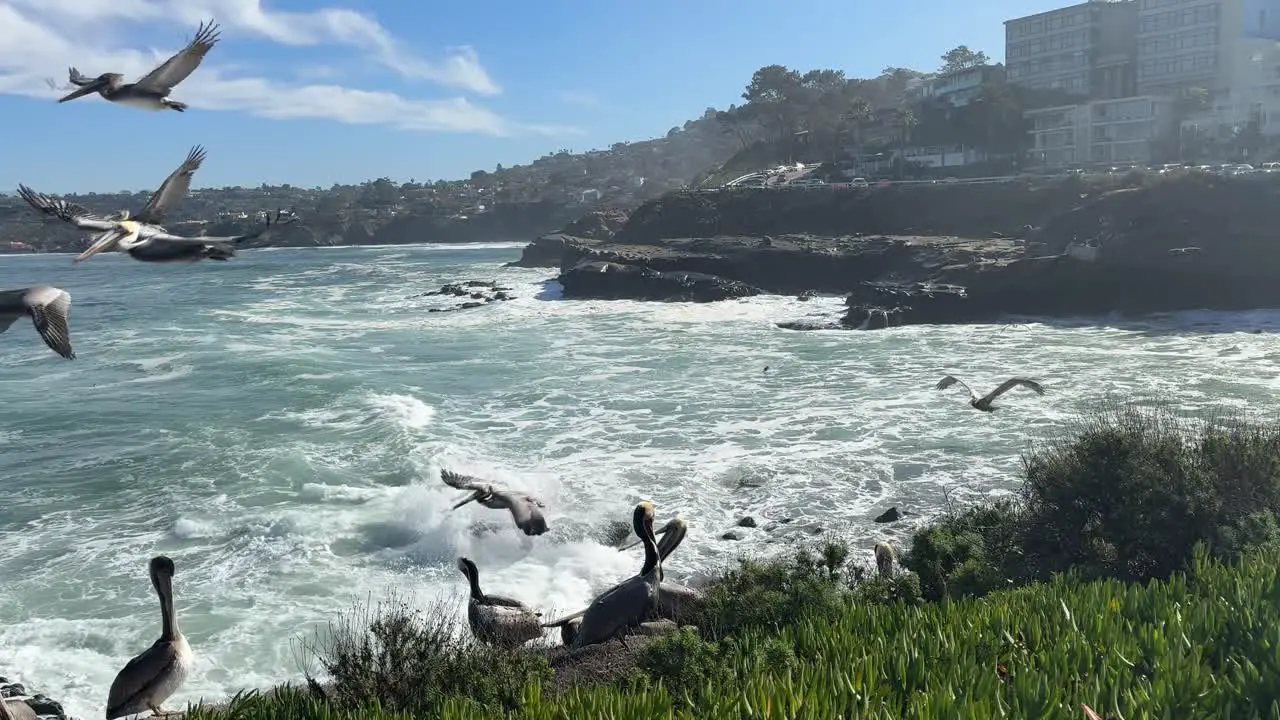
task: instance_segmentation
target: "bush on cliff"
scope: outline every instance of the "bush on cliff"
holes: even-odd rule
[[[904,565],[919,573],[923,596],[934,601],[944,596],[979,595],[1007,585],[1046,579],[1056,572],[1073,571],[1085,577],[1111,577],[1128,580],[1163,578],[1185,567],[1197,542],[1206,542],[1215,555],[1229,559],[1257,546],[1276,545],[1280,537],[1280,426],[1227,419],[1187,420],[1166,409],[1123,407],[1100,411],[1085,418],[1070,439],[1049,442],[1024,456],[1024,481],[1016,499],[964,510],[916,532]]]
[[[929,720],[960,717],[1078,719],[1082,702],[1108,717],[1270,717],[1280,713],[1280,615],[1280,557],[1265,551],[1248,553],[1234,564],[1219,563],[1202,545],[1193,553],[1188,572],[1143,584],[1109,579],[1084,582],[1067,576],[990,596],[921,606],[844,603],[836,612],[813,612],[784,627],[754,629],[712,646],[689,630],[653,644],[648,669],[664,679],[639,681],[628,687],[605,685],[548,696],[536,682],[526,686],[516,706],[506,711],[451,697],[430,713],[414,713],[412,717],[445,720],[576,720],[584,718],[738,720],[742,718],[843,717]],[[228,718],[288,720],[404,720],[371,702],[354,711],[328,711],[303,697],[283,695],[278,699],[240,699],[221,712],[197,711],[189,720]]]
[[[326,694],[338,708],[361,708],[376,703],[387,710],[417,714],[437,712],[449,698],[465,698],[483,707],[506,710],[516,706],[526,685],[551,680],[551,669],[542,655],[529,649],[503,650],[477,643],[464,628],[460,632],[456,606],[441,599],[423,611],[415,608],[410,601],[393,596],[376,604],[361,604],[332,625],[306,648],[332,682]]]

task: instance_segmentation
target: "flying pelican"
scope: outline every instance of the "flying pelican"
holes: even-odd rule
[[[161,637],[149,648],[129,661],[116,677],[111,686],[105,715],[107,720],[150,710],[156,715],[162,714],[161,704],[183,684],[193,664],[194,655],[187,641],[178,628],[173,605],[172,582],[175,571],[173,560],[164,556],[157,556],[151,559],[149,569],[152,584],[160,599],[162,620]]]
[[[170,174],[137,215],[122,211],[109,217],[100,216],[78,205],[37,192],[24,185],[19,185],[19,195],[33,208],[83,229],[96,231],[100,233],[85,251],[75,258],[76,263],[118,246],[135,259],[148,262],[194,262],[202,259],[225,260],[235,256],[235,245],[265,236],[274,226],[297,221],[296,215],[277,211],[274,220],[268,215],[262,228],[243,235],[216,237],[185,237],[171,234],[158,222],[187,195],[192,177],[205,157],[204,149],[196,145],[178,168]]]
[[[477,478],[442,469],[441,478],[445,483],[457,489],[473,491],[469,496],[454,505],[451,509],[456,509],[470,502],[475,501],[490,509],[508,509],[517,527],[529,536],[540,535],[547,531],[547,524],[540,508],[546,507],[542,502],[531,496],[508,490],[495,487]]]
[[[586,610],[544,625],[544,627],[562,627],[580,617],[580,623],[568,647],[575,649],[609,640],[616,637],[625,645],[624,635],[627,630],[639,625],[653,615],[658,607],[662,574],[661,562],[653,529],[654,507],[650,501],[641,501],[633,511],[633,526],[645,547],[645,559],[640,573],[614,586],[595,598]],[[567,633],[562,628],[562,639]]]
[[[95,78],[86,77],[74,67],[69,68],[69,82],[79,88],[57,100],[61,103],[96,92],[106,100],[141,109],[157,111],[167,109],[183,112],[188,108],[187,104],[169,99],[168,95],[174,87],[191,75],[219,39],[218,26],[211,21],[207,25],[202,22],[195,36],[186,47],[133,84],[125,84],[123,75],[116,73],[104,73]]]
[[[23,289],[0,291],[0,333],[5,332],[20,316],[29,315],[37,331],[47,346],[66,359],[76,358],[69,337],[68,316],[72,297],[64,290],[48,286],[36,286]]]
[[[468,605],[468,621],[474,636],[483,642],[510,648],[517,647],[532,639],[541,637],[543,633],[539,619],[540,613],[535,612],[519,601],[512,598],[484,593],[479,586],[477,565],[468,558],[460,557],[457,562],[458,569],[469,579],[470,597]]]
[[[700,590],[676,583],[663,580],[660,584],[659,598],[657,615],[681,625],[686,624],[697,615],[701,608],[704,596]],[[658,546],[660,562],[665,562],[671,553],[681,544],[687,533],[687,524],[682,518],[674,517],[661,528],[656,531],[654,535],[664,535]],[[638,541],[619,549],[625,550],[635,546]]]
[[[969,404],[980,411],[993,412],[996,408],[992,407],[992,402],[1001,395],[1014,387],[1020,385],[1026,387],[1043,396],[1044,390],[1041,385],[1032,380],[1021,378],[1012,378],[1007,380],[990,393],[984,397],[979,397],[968,385],[951,375],[947,375],[937,383],[936,389],[943,390],[955,384],[959,384],[969,392],[970,396]]]
[[[874,549],[874,554],[878,573],[883,578],[888,578],[892,576],[894,563],[896,558],[896,554],[891,545],[886,541],[880,541],[875,544]]]

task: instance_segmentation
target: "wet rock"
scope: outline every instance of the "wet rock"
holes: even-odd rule
[[[68,716],[60,703],[42,694],[31,696],[22,684],[9,682],[7,678],[0,677],[0,702],[5,702],[5,708],[14,720],[68,720]]]
[[[744,516],[737,521],[737,526],[745,528],[753,528],[757,527],[757,522],[752,516]]]
[[[577,264],[561,273],[559,279],[565,298],[588,299],[624,299],[658,301],[711,302],[760,295],[759,289],[745,283],[705,273],[677,271],[662,272],[642,266],[614,262],[589,260]]]
[[[476,280],[466,280],[443,285],[440,289],[423,293],[417,297],[447,296],[467,299],[463,302],[449,307],[428,308],[427,312],[433,313],[454,311],[479,307],[490,303],[515,299],[510,293],[511,288],[499,286],[496,281]]]
[[[679,627],[676,623],[670,620],[663,619],[663,620],[652,621],[641,623],[636,634],[650,636],[659,636],[675,632]]]
[[[826,322],[804,321],[785,321],[776,323],[776,326],[782,329],[803,331],[826,330],[843,330],[849,329],[839,322],[831,321]]]
[[[797,299],[801,301],[808,301],[816,297],[817,293],[812,290],[807,290],[797,295]]]
[[[873,522],[880,523],[885,523],[896,522],[902,518],[902,514],[896,506],[890,508],[876,517]]]
[[[737,531],[731,530],[726,532],[722,535],[720,539],[724,540],[737,541],[742,539],[742,534]]]

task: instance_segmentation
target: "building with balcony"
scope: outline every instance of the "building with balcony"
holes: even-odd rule
[[[1136,164],[1144,165],[1160,159],[1160,143],[1173,136],[1173,126],[1176,120],[1171,99],[1158,96],[1137,96],[1125,98],[1098,100],[1083,104],[1033,110],[1025,114],[1032,124],[1031,164],[1045,169]]]
[[[908,99],[922,103],[931,103],[938,107],[951,108],[963,107],[981,96],[983,86],[989,82],[1002,80],[1005,76],[1005,68],[1001,65],[984,65],[926,79]]]
[[[1136,32],[1139,20],[1138,11],[1139,0],[1090,0],[1073,5],[1006,21],[1005,63],[1008,82],[1031,88],[1057,89],[1094,98],[1115,98],[1135,94]]]

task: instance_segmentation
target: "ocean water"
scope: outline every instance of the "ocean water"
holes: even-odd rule
[[[635,571],[641,554],[607,545],[608,532],[642,497],[656,501],[659,522],[679,511],[691,533],[666,566],[677,580],[709,572],[741,555],[782,548],[780,531],[745,530],[739,543],[719,539],[744,514],[766,523],[786,517],[795,536],[821,528],[869,547],[882,536],[903,538],[910,526],[875,526],[868,518],[892,504],[927,516],[944,505],[1010,491],[1028,442],[1061,435],[1080,411],[1109,398],[1162,399],[1188,411],[1227,407],[1267,412],[1280,392],[1279,313],[1187,313],[1139,322],[911,327],[873,332],[792,332],[773,327],[776,321],[838,311],[840,299],[756,298],[710,305],[562,301],[548,270],[504,269],[521,245],[511,245],[250,250],[228,263],[150,266],[113,253],[74,267],[66,255],[0,257],[0,288],[50,283],[72,292],[71,328],[78,360],[64,361],[46,349],[25,319],[0,337],[0,673],[58,699],[80,718],[99,717],[114,673],[158,636],[159,618],[145,563],[157,552],[174,557],[179,619],[197,654],[197,669],[169,706],[299,677],[297,639],[361,599],[398,589],[425,605],[441,597],[462,604],[464,583],[453,562],[461,554],[476,560],[485,589],[517,597],[552,614],[581,608],[593,594]],[[438,481],[441,466],[487,477],[545,499],[551,531],[531,541],[516,533],[507,515],[475,506],[448,512],[461,494]],[[494,279],[515,289],[516,300],[456,313],[427,313],[446,301],[418,295],[459,279]],[[951,371],[983,391],[1016,373],[1043,381],[1047,395],[1012,390],[994,415],[975,412],[959,389],[938,393],[932,384]]]

